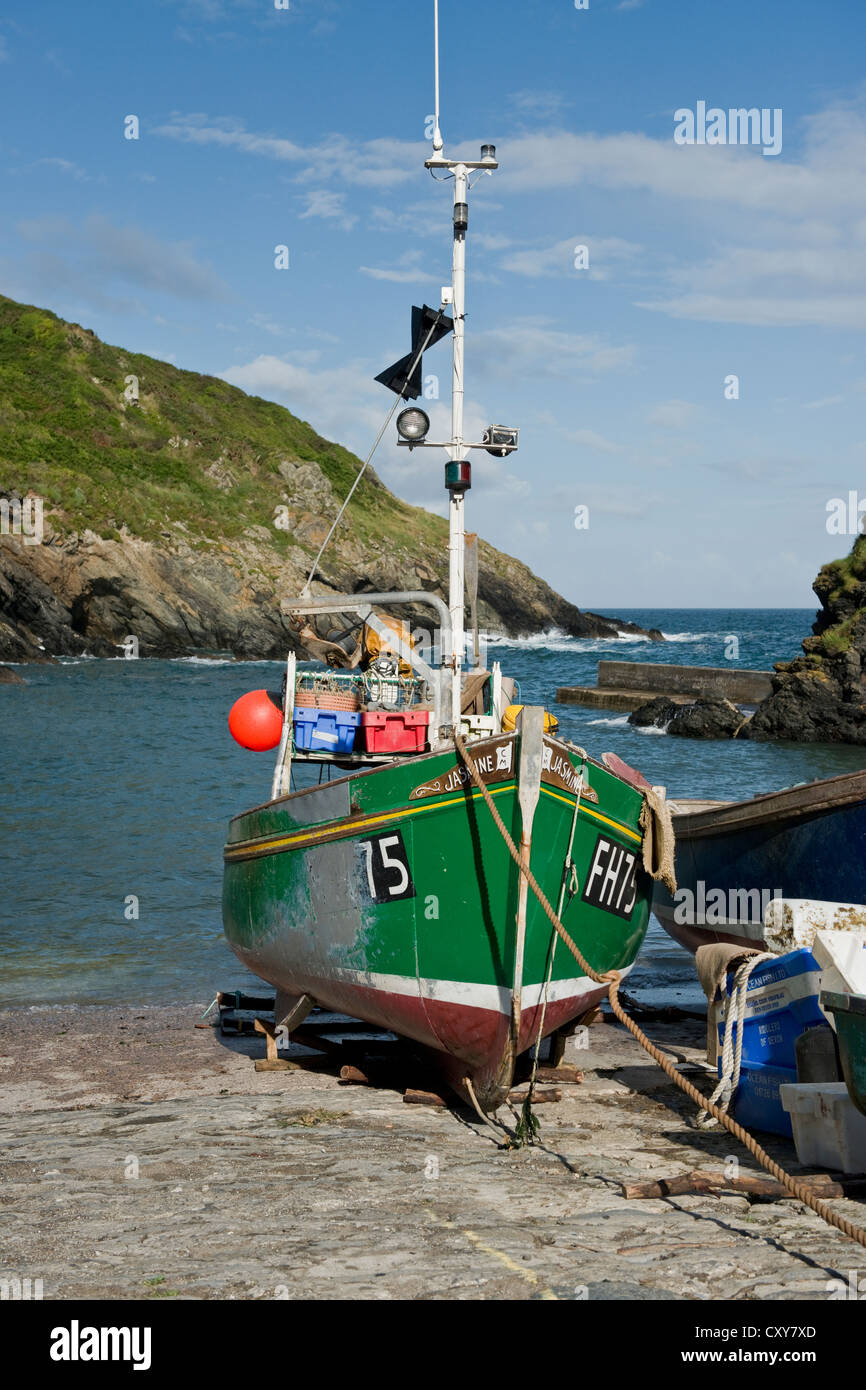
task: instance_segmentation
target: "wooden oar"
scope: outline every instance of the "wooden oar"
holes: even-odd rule
[[[528,892],[527,874],[530,862],[532,827],[540,792],[542,765],[544,722],[545,713],[542,707],[525,706],[520,716],[520,753],[518,771],[518,801],[521,813],[520,868],[516,925],[511,1023],[512,1054],[516,1057],[520,1029]]]

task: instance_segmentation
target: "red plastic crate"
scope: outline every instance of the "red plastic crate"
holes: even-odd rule
[[[366,750],[371,753],[413,753],[425,751],[430,711],[382,711],[364,711],[361,716],[361,725],[364,732]]]

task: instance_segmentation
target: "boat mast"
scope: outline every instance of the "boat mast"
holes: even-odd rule
[[[433,155],[424,165],[434,173],[441,169],[454,178],[452,284],[443,290],[443,305],[451,303],[453,316],[452,411],[451,440],[445,445],[450,461],[446,466],[446,487],[449,492],[449,591],[448,604],[451,616],[452,648],[449,658],[452,674],[452,724],[458,730],[461,710],[461,673],[464,657],[465,560],[464,499],[471,482],[471,467],[466,458],[470,447],[464,439],[464,349],[466,270],[466,238],[468,226],[468,197],[470,172],[475,169],[490,172],[498,167],[493,145],[482,146],[480,161],[448,160],[444,154],[444,144],[440,129],[438,0],[434,0],[434,110]]]

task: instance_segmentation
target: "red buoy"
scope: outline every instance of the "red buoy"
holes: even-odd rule
[[[228,721],[231,734],[242,747],[254,751],[265,751],[275,748],[281,740],[283,719],[281,709],[265,689],[248,692],[240,697],[231,708]]]

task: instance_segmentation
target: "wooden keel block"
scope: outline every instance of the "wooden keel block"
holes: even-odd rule
[[[403,1096],[403,1102],[407,1104],[423,1105],[440,1108],[447,1108],[447,1101],[441,1096],[432,1092],[409,1089],[407,1089]]]
[[[287,1059],[273,1058],[255,1060],[255,1072],[276,1071],[291,1071],[304,1069],[297,1063]]]
[[[279,1060],[275,1025],[256,1017],[254,1021],[254,1030],[258,1033],[264,1034],[266,1041],[266,1054],[268,1062],[275,1062]]]
[[[581,1084],[584,1080],[584,1073],[576,1067],[568,1064],[561,1064],[554,1066],[539,1066],[536,1072],[536,1076],[539,1081],[554,1082],[565,1084]]]
[[[622,1184],[622,1195],[627,1199],[646,1199],[688,1195],[700,1195],[719,1196],[723,1194],[735,1194],[771,1200],[793,1196],[783,1184],[771,1178],[755,1175],[746,1175],[728,1179],[722,1173],[695,1170],[670,1178]],[[837,1181],[827,1174],[797,1177],[797,1181],[813,1195],[823,1199],[837,1198],[846,1195],[845,1181]]]
[[[562,1101],[562,1092],[559,1090],[547,1090],[549,1091],[537,1092],[533,1095],[532,1106],[543,1103],[554,1103]],[[527,1098],[528,1093],[519,1091],[513,1091],[508,1094],[507,1100],[513,1104],[522,1104]]]
[[[340,1079],[344,1084],[367,1085],[371,1084],[370,1079],[365,1073],[355,1066],[349,1065],[345,1065],[340,1070]]]

